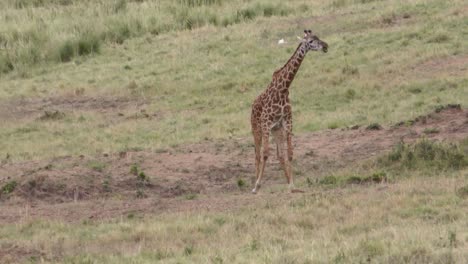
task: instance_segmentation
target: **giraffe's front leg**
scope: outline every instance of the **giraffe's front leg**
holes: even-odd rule
[[[251,192],[255,194],[261,186],[261,179],[264,173],[265,164],[266,164],[269,154],[269,130],[267,129],[262,129],[262,151],[261,149],[262,156],[260,160],[259,169],[256,183],[254,188]]]
[[[285,130],[287,145],[287,151],[288,159],[287,166],[288,174],[290,178],[288,180],[290,190],[294,189],[293,177],[292,172],[291,165],[293,158],[293,154],[292,133],[292,120],[291,115],[289,112],[285,121]]]

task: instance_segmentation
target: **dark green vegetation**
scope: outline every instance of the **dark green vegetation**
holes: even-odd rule
[[[468,139],[466,139],[459,144],[436,143],[427,139],[423,139],[411,145],[400,143],[387,155],[379,160],[378,163],[393,170],[399,171],[407,169],[428,170],[439,170],[462,169],[468,167]]]

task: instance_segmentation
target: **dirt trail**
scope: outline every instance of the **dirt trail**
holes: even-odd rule
[[[0,211],[0,223],[13,222],[37,218],[60,219],[67,221],[98,220],[136,213],[140,214],[195,210],[212,210],[216,211],[248,206],[253,196],[248,193],[254,169],[253,149],[250,137],[236,140],[197,143],[156,152],[143,151],[120,153],[98,157],[64,157],[48,160],[0,164],[0,187],[13,180],[17,182],[17,186],[11,194],[0,196],[2,207]],[[308,176],[323,174],[352,163],[368,159],[388,150],[399,141],[411,142],[423,136],[431,139],[456,141],[468,137],[468,109],[450,107],[439,112],[428,115],[406,123],[376,130],[361,128],[342,130],[329,130],[295,136],[295,168],[307,172]],[[285,180],[276,159],[272,156],[266,170],[266,185],[284,184]],[[150,179],[148,183],[131,172],[132,164],[137,164],[138,170]],[[246,187],[240,190],[237,183],[240,178],[246,183]],[[272,196],[265,191],[259,196]],[[295,177],[300,181],[303,177],[299,174]]]

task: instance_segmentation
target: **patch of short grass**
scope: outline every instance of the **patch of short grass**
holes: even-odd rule
[[[98,160],[92,160],[87,163],[87,165],[88,167],[93,170],[99,172],[103,172],[106,167],[106,163],[103,162]]]

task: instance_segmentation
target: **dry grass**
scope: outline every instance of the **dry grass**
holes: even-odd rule
[[[467,200],[456,195],[456,188],[467,181],[468,170],[449,173],[443,173],[431,178],[414,177],[393,183],[363,186],[357,185],[345,188],[327,188],[313,187],[303,195],[293,195],[282,192],[253,196],[249,206],[225,213],[208,212],[174,213],[143,218],[134,214],[113,221],[99,223],[86,221],[80,224],[70,224],[25,220],[15,225],[0,226],[0,249],[14,248],[28,253],[23,259],[50,262],[81,263],[152,263],[157,260],[167,263],[326,263],[465,263],[468,259],[468,234],[465,227]]]

